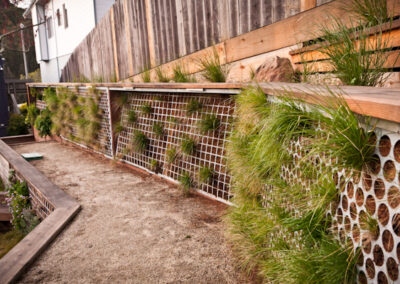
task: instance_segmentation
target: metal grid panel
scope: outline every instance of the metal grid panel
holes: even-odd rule
[[[102,111],[102,116],[100,124],[101,126],[98,135],[97,141],[93,141],[93,145],[88,145],[84,143],[82,137],[79,137],[76,125],[70,125],[71,133],[74,136],[79,138],[79,142],[74,141],[68,137],[62,136],[62,138],[78,145],[94,150],[95,152],[103,154],[109,157],[113,157],[112,142],[112,134],[110,118],[110,106],[108,94],[107,90],[102,90],[96,89],[100,97],[99,103],[99,107]],[[78,88],[80,89],[73,88],[69,88],[72,90],[78,95],[82,97],[94,97],[94,94],[91,94],[88,88]],[[98,146],[94,147],[94,146],[97,142]]]
[[[173,180],[177,181],[184,172],[189,172],[195,182],[194,188],[224,200],[228,200],[233,196],[230,192],[230,177],[225,166],[225,147],[231,128],[231,123],[233,112],[233,103],[228,95],[205,95],[166,93],[129,93],[129,103],[122,109],[121,122],[125,129],[118,136],[117,156],[124,161],[147,169],[154,172],[152,161],[157,161],[163,175]],[[196,141],[196,152],[188,157],[182,153],[174,163],[168,164],[166,160],[166,150],[174,147],[179,151],[182,140],[185,136],[190,137]],[[127,153],[123,150],[128,148],[135,130],[141,130],[149,139],[149,148],[145,153],[132,152]],[[220,127],[215,131],[201,134],[197,126],[203,115],[215,114],[220,121]],[[215,175],[211,182],[207,184],[196,182],[196,178],[201,167],[208,167],[214,171]],[[201,111],[188,116],[186,112],[186,104],[193,99],[198,100],[202,105]],[[162,123],[164,127],[165,137],[157,137],[153,131],[153,123]],[[133,124],[128,124],[128,110],[134,110],[138,115],[138,121]],[[141,107],[145,104],[150,104],[153,109],[153,114],[142,114]]]

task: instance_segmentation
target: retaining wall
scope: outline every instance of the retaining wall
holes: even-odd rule
[[[246,85],[236,84],[97,84],[97,88],[104,88],[108,90],[111,112],[111,128],[115,127],[114,122],[120,122],[125,128],[117,134],[111,129],[113,148],[113,158],[153,172],[152,161],[156,160],[161,169],[160,175],[176,181],[183,172],[188,172],[195,178],[200,167],[207,166],[213,169],[217,174],[210,184],[195,183],[195,189],[227,203],[232,196],[229,173],[226,168],[225,150],[234,117],[234,102],[231,97]],[[386,283],[392,281],[399,281],[400,241],[400,89],[390,89],[363,87],[331,87],[332,91],[343,93],[345,99],[352,110],[363,116],[371,116],[374,121],[376,140],[375,154],[379,161],[373,166],[374,171],[351,172],[336,168],[334,173],[337,189],[340,194],[339,202],[331,205],[330,212],[339,238],[351,240],[355,248],[361,247],[362,257],[359,263],[359,282],[364,283]],[[300,97],[310,104],[321,102],[321,96],[329,99],[330,95],[326,89],[310,85],[273,83],[259,85],[268,96],[280,96],[282,89],[291,90],[294,95]],[[182,155],[176,163],[169,164],[166,160],[166,150],[173,146],[179,148],[181,140],[186,136],[192,137],[198,145],[198,151],[190,156]],[[293,167],[282,169],[282,177],[291,182],[302,182],[302,169],[297,162],[302,154],[300,141],[292,141],[292,146],[288,151],[293,157]],[[137,130],[143,131],[150,140],[149,149],[143,153],[124,151],[131,140],[133,133]],[[217,131],[204,134],[199,132],[198,122],[204,114],[215,114],[222,122]],[[379,233],[373,238],[360,223],[367,213],[378,221]],[[192,98],[204,104],[202,110],[198,113],[188,116],[184,108]],[[151,128],[156,121],[164,124],[165,136],[157,137]],[[139,114],[137,123],[130,124],[127,120],[129,110],[134,110]],[[128,99],[121,109],[113,105],[120,95],[126,95]],[[150,104],[154,111],[150,114],[141,113],[141,108],[145,103]],[[60,84],[54,86],[64,86],[88,88],[92,85],[78,84]],[[30,84],[30,88],[44,88],[45,84]],[[322,159],[309,162],[315,163],[328,162]],[[180,123],[171,123],[172,118]]]
[[[39,171],[1,140],[0,141],[0,170],[2,180],[8,180],[9,171],[13,170],[19,179],[26,182],[28,186],[32,205],[38,216],[42,217],[42,222],[10,251],[0,259],[0,283],[8,283],[16,281],[21,274],[40,254],[61,231],[66,225],[77,213],[80,207],[78,203],[50,181]]]

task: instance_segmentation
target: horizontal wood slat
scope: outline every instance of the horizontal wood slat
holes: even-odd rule
[[[194,88],[203,90],[210,89],[214,90],[223,89],[234,89],[238,90],[250,86],[260,86],[266,94],[273,95],[279,95],[284,90],[291,90],[299,96],[306,94],[322,97],[330,95],[326,87],[307,84],[291,83],[261,83],[257,85],[244,83],[146,83],[107,83],[99,84],[67,83],[49,84],[41,83],[28,83],[28,87],[36,87],[43,88],[51,86],[55,87],[62,86],[67,86],[74,87],[78,86],[87,87],[95,86],[98,88],[102,87],[111,88],[122,91],[131,91],[136,88],[157,89],[170,89],[172,93],[178,89],[191,89],[192,93]],[[329,86],[331,90],[345,95],[351,109],[357,113],[395,122],[400,123],[400,88],[359,87],[353,86]],[[324,101],[319,98],[319,102]]]

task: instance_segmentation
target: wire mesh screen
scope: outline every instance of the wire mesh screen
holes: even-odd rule
[[[232,196],[230,189],[230,177],[227,172],[225,160],[225,148],[231,129],[231,125],[234,108],[234,104],[229,95],[158,93],[129,93],[127,102],[122,109],[121,120],[122,131],[119,133],[117,147],[117,157],[121,160],[157,173],[177,181],[185,174],[190,176],[192,180],[192,188],[196,189],[224,200],[229,200]],[[148,141],[145,149],[141,151],[131,148],[137,139],[138,133],[144,134]],[[214,117],[215,126],[205,130],[201,130],[201,123],[208,117]],[[206,181],[199,181],[199,171],[203,168],[208,168],[212,176]],[[193,141],[191,153],[184,152],[183,140]]]

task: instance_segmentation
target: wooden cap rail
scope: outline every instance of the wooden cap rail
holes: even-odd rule
[[[358,87],[360,86],[329,86],[330,90],[337,93],[343,94],[352,111],[359,114],[395,122],[400,123],[400,88]],[[211,89],[240,89],[256,84],[230,83],[143,83],[139,84],[133,83],[61,83],[54,84],[36,83],[29,83],[27,87],[32,88],[36,87],[43,88],[51,86],[56,87],[93,87],[91,86],[110,88],[121,91],[132,91],[136,88],[159,89],[200,89],[204,90]],[[283,90],[291,90],[297,95],[303,97],[311,103],[316,103],[315,97],[316,93],[322,97],[330,96],[327,87],[306,84],[294,83],[260,83],[259,85],[267,95],[278,95]],[[309,95],[304,97],[304,93]]]
[[[17,280],[21,274],[40,254],[66,225],[77,213],[81,206],[72,198],[50,181],[44,175],[12,149],[4,142],[0,139],[0,155],[7,160],[13,170],[14,169],[18,176],[28,183],[28,185],[36,189],[55,207],[55,210],[0,260],[0,283],[11,283]]]

